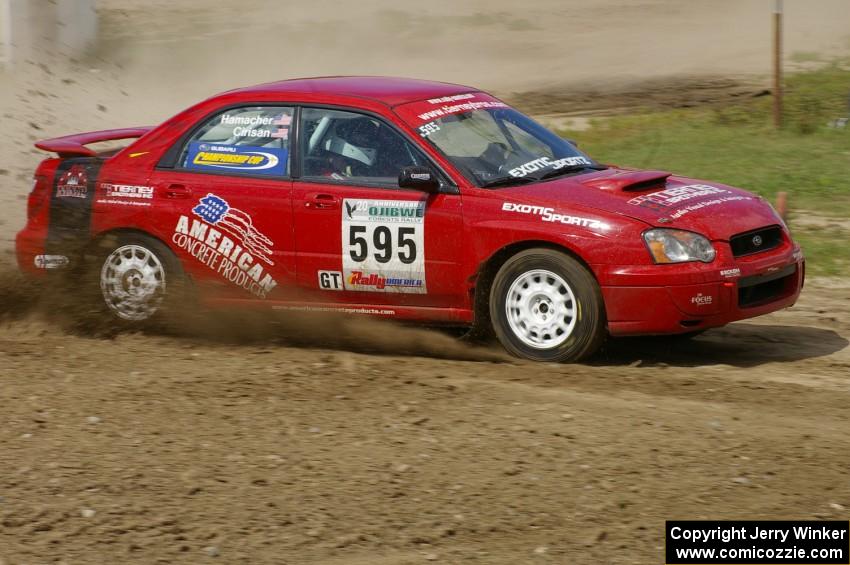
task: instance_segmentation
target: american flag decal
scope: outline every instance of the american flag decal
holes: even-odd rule
[[[205,221],[213,225],[232,236],[241,243],[243,247],[255,256],[269,265],[275,265],[271,259],[273,243],[270,239],[254,227],[251,216],[245,212],[231,207],[224,199],[210,193],[200,199],[199,204],[192,209],[193,213]]]

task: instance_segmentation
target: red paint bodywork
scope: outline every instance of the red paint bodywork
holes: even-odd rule
[[[724,195],[735,199],[690,210],[675,219],[665,210],[629,203],[637,196],[702,182],[659,171],[637,171],[615,168],[509,188],[487,189],[476,188],[441,154],[418,136],[416,116],[424,100],[471,92],[480,100],[497,100],[473,88],[425,81],[369,77],[331,77],[285,81],[230,91],[201,102],[156,127],[88,133],[42,142],[37,145],[63,157],[93,154],[84,144],[128,137],[141,137],[122,151],[103,157],[95,191],[89,236],[92,240],[117,230],[137,230],[159,239],[173,250],[207,303],[247,306],[262,305],[284,310],[331,310],[421,321],[468,324],[474,320],[475,294],[482,270],[516,250],[540,245],[562,249],[589,266],[602,289],[609,332],[615,335],[686,332],[717,326],[788,307],[796,301],[804,281],[803,255],[772,208],[759,197],[732,187],[709,183]],[[226,106],[263,104],[328,105],[373,113],[394,124],[457,184],[457,194],[427,194],[411,190],[344,186],[293,179],[235,177],[156,167],[165,152],[198,123]],[[341,201],[344,197],[426,201],[425,232],[427,294],[331,291],[318,288],[317,271],[341,271]],[[255,224],[274,241],[274,266],[268,268],[278,285],[265,299],[259,299],[221,277],[172,242],[179,215],[188,215],[199,199],[210,192],[223,197],[235,207],[250,213]],[[36,171],[37,183],[30,200],[28,225],[16,237],[20,269],[37,276],[45,272],[35,267],[35,256],[43,254],[50,220],[49,186],[61,159],[46,159]],[[711,240],[718,254],[712,263],[654,264],[641,235],[653,226],[700,232]],[[797,267],[771,299],[746,308],[739,305],[738,281],[767,274],[791,265]],[[781,225],[783,242],[772,250],[734,258],[729,243],[731,236],[770,225]],[[154,187],[149,207],[118,206],[97,202],[103,183]],[[551,208],[556,213],[599,221],[605,229],[542,221],[540,215],[505,211],[505,203]],[[338,204],[317,208],[315,200],[331,195]]]

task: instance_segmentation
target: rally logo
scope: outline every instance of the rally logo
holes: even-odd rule
[[[62,174],[59,179],[57,184],[56,197],[61,198],[86,198],[88,192],[87,188],[88,182],[88,178],[86,170],[83,165],[73,165],[70,169]]]
[[[345,200],[345,209],[348,219],[363,218],[373,221],[381,221],[399,223],[420,223],[424,217],[425,209],[424,202],[416,201],[386,201],[364,200],[357,201]]]
[[[359,286],[372,287],[378,290],[383,290],[388,287],[399,288],[420,288],[424,286],[424,280],[416,278],[407,278],[387,277],[373,273],[369,274],[365,274],[360,271],[355,271],[350,274],[347,281],[348,285],[355,287]]]
[[[200,219],[180,215],[171,240],[174,244],[234,285],[238,286],[263,299],[279,284],[262,264],[273,266],[272,255],[273,242],[254,227],[251,216],[245,212],[231,207],[225,200],[213,194],[208,194],[192,209],[192,213]]]

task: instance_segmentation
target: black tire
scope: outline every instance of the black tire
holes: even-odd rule
[[[100,319],[105,319],[120,327],[135,328],[162,326],[179,318],[179,310],[185,309],[188,287],[180,262],[168,247],[158,240],[143,234],[127,233],[108,235],[99,241],[87,258],[87,284]],[[121,302],[122,293],[127,294],[128,300]],[[159,289],[152,288],[154,283],[162,285]],[[128,299],[132,295],[136,301]]]
[[[489,313],[494,333],[506,350],[517,357],[546,362],[572,362],[586,358],[598,350],[606,336],[604,305],[600,289],[594,277],[581,263],[564,253],[552,249],[536,248],[520,252],[506,261],[495,276],[490,292]],[[512,309],[507,308],[510,293]]]

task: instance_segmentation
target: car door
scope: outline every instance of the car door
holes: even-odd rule
[[[421,151],[393,126],[378,117],[350,110],[305,107],[301,111],[299,130],[300,177],[293,181],[293,205],[298,285],[310,301],[360,304],[435,307],[462,307],[465,297],[459,269],[462,230],[461,201],[456,189],[434,194],[398,187],[398,175],[403,166],[432,165]]]
[[[155,169],[151,181],[159,205],[164,208],[160,216],[169,218],[168,242],[194,280],[205,288],[207,296],[220,299],[281,300],[294,286],[295,274],[290,171],[289,133],[293,115],[293,108],[280,106],[245,106],[223,110],[207,119],[184,141],[174,166]]]

